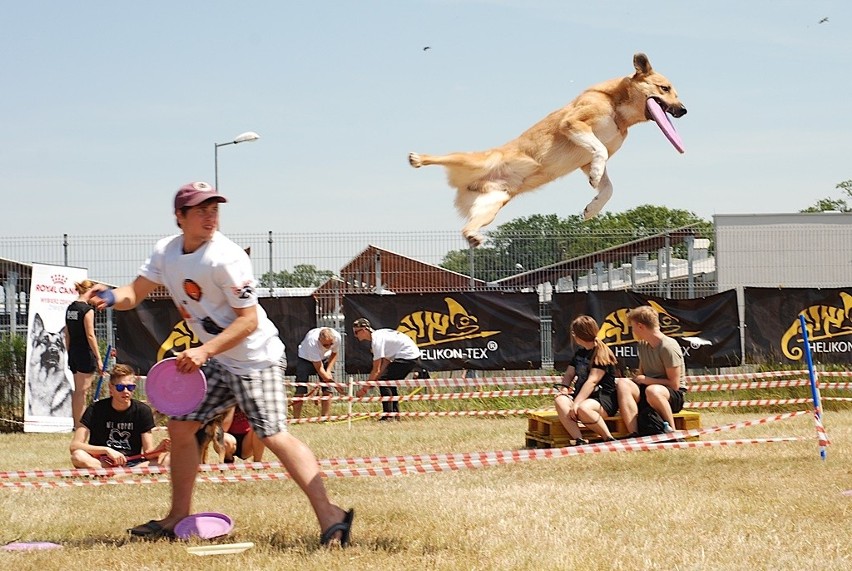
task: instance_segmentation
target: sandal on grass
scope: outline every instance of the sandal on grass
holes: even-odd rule
[[[129,534],[133,537],[146,540],[152,540],[167,539],[171,540],[176,538],[174,531],[163,527],[160,523],[154,520],[151,520],[146,523],[127,530]]]
[[[341,533],[340,540],[341,547],[346,547],[350,542],[350,536],[351,528],[354,518],[354,509],[350,509],[345,515],[343,521],[335,524],[334,524],[328,528],[321,534],[320,543],[321,545],[326,546],[330,544],[335,534],[339,532]]]

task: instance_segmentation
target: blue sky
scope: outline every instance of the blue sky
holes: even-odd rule
[[[2,150],[0,164],[4,236],[127,234],[173,233],[172,194],[183,182],[214,179],[214,146],[246,131],[257,131],[260,141],[219,148],[219,187],[232,201],[221,209],[225,232],[309,232],[459,230],[462,224],[452,205],[453,194],[440,167],[409,168],[406,154],[484,149],[503,144],[595,82],[632,73],[632,55],[640,50],[674,83],[690,113],[675,122],[687,150],[680,156],[651,122],[636,126],[607,168],[616,190],[605,210],[619,212],[647,203],[688,210],[710,220],[714,214],[795,212],[824,197],[842,197],[835,184],[851,178],[852,96],[852,3],[845,1],[607,1],[603,2],[486,0],[178,2],[4,2],[0,21]],[[492,226],[536,213],[577,214],[594,195],[579,171],[509,203]]]

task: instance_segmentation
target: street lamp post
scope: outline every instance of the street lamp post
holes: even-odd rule
[[[236,136],[233,140],[223,143],[214,143],[214,185],[218,192],[219,189],[218,178],[218,151],[219,147],[246,142],[255,141],[261,137],[255,132],[249,131]]]

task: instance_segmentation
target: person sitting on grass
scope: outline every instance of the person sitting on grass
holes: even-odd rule
[[[152,432],[155,425],[152,409],[146,404],[131,397],[137,385],[135,372],[126,364],[116,364],[109,374],[109,388],[110,398],[94,402],[86,408],[75,431],[70,445],[71,461],[76,468],[104,468],[116,466],[127,466],[168,465],[168,452],[162,452],[149,459],[139,456],[156,450]]]
[[[556,410],[560,421],[577,445],[588,444],[587,440],[583,439],[581,430],[578,423],[581,422],[605,441],[615,440],[603,418],[604,414],[612,416],[618,412],[618,403],[616,393],[615,368],[616,358],[611,349],[597,337],[599,329],[594,319],[586,315],[581,315],[573,320],[570,327],[572,340],[579,347],[570,362],[563,378],[562,384],[557,385],[558,392],[555,398]]]

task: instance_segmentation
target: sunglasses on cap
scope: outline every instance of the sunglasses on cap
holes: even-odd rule
[[[135,391],[135,390],[137,386],[136,384],[126,384],[121,383],[113,385],[116,389],[119,392],[123,392],[126,390],[131,392]]]

